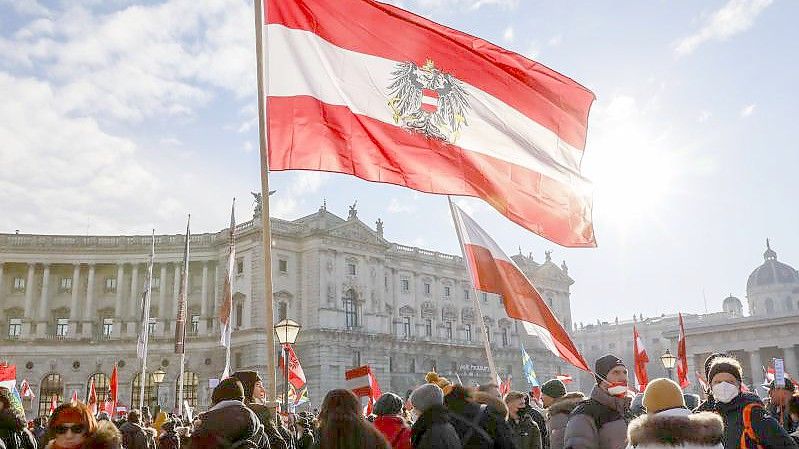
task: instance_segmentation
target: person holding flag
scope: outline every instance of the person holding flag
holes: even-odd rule
[[[564,449],[564,439],[566,427],[571,413],[579,403],[586,399],[582,392],[567,392],[565,384],[560,380],[556,378],[545,382],[541,388],[543,406],[547,409],[546,431],[548,435],[549,445],[549,449]]]

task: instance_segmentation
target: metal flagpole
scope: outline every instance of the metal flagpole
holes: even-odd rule
[[[143,345],[143,352],[140,379],[140,388],[139,409],[142,410],[144,403],[144,396],[146,381],[147,356],[149,335],[149,314],[151,289],[155,241],[153,228],[152,233],[151,251],[148,269],[147,282],[143,304],[143,314],[144,320],[142,320],[141,329]]]
[[[494,383],[499,378],[495,363],[494,362],[493,355],[488,335],[480,305],[476,289],[473,282],[469,260],[466,254],[460,225],[450,196],[448,194],[447,197],[455,228],[461,249],[462,255],[467,267],[470,272],[469,279],[473,299],[473,303],[478,314],[483,336],[484,345],[492,377]]]
[[[179,337],[180,360],[178,382],[178,416],[182,417],[183,413],[184,374],[185,368],[185,336],[186,310],[188,298],[188,289],[190,238],[190,233],[189,229],[190,223],[190,213],[187,220],[186,239],[184,253],[184,258],[179,298],[178,311],[178,321],[175,326],[181,328],[176,330],[181,333],[175,337]]]
[[[264,293],[265,306],[266,358],[266,367],[267,393],[273,401],[276,397],[276,378],[275,361],[276,355],[273,330],[274,322],[271,247],[271,234],[269,189],[268,134],[267,122],[268,98],[265,92],[263,50],[264,15],[266,11],[261,0],[254,0],[256,45],[259,138],[260,160],[261,164],[262,230]]]

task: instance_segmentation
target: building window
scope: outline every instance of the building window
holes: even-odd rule
[[[357,271],[357,269],[356,264],[352,263],[348,263],[347,266],[347,274],[352,276],[356,275]]]
[[[9,323],[8,336],[13,339],[21,337],[22,325],[22,319],[18,318],[9,318]]]
[[[235,324],[234,329],[238,329],[237,330],[241,328],[243,323],[243,304],[239,303],[237,305],[236,303],[235,316]]]
[[[59,290],[62,292],[67,292],[71,291],[72,287],[72,278],[65,277],[60,279]]]
[[[345,295],[343,299],[343,303],[345,316],[345,324],[347,329],[352,329],[357,328],[359,324],[357,305],[355,301],[354,294],[353,290],[348,290]]]
[[[14,280],[13,285],[13,289],[18,292],[24,290],[25,288],[26,282],[24,278],[20,277],[15,277]]]
[[[56,337],[64,337],[68,336],[69,332],[69,320],[66,318],[58,318],[56,321]]]
[[[39,404],[38,417],[45,417],[49,416],[51,403],[55,397],[56,404],[63,404],[63,396],[64,388],[60,374],[54,373],[46,376],[41,382],[39,396]]]
[[[112,318],[104,318],[102,322],[102,336],[107,339],[112,337],[113,332],[113,324],[114,322]]]
[[[105,292],[107,293],[111,293],[116,292],[117,286],[117,282],[116,278],[106,278],[105,281]]]
[[[481,292],[481,298],[484,303],[487,303],[488,299],[488,294],[485,292]]]
[[[392,373],[393,373],[394,367],[393,357],[391,356],[389,356],[389,372]]]
[[[153,277],[151,281],[151,289],[154,290],[159,290],[160,288],[161,281],[160,277]]]
[[[195,314],[191,316],[191,335],[197,335],[199,334],[199,330],[200,316]]]
[[[508,329],[506,328],[502,328],[502,334],[501,332],[502,338],[502,345],[504,346],[508,346],[509,344],[509,340]]]
[[[444,289],[444,297],[449,298],[451,295],[451,289],[449,286],[445,286]]]
[[[283,302],[279,302],[281,303],[278,303],[278,322],[287,319],[287,304]]]
[[[283,274],[287,274],[288,272],[288,267],[287,260],[283,259],[279,259],[278,262],[278,268],[279,272]]]
[[[88,380],[86,390],[86,403],[88,403],[92,381],[94,381],[96,397],[98,405],[103,405],[109,395],[109,380],[107,375],[103,373],[94,373]]]
[[[155,334],[157,319],[155,318],[149,318],[149,320],[147,328],[148,336],[152,336]]]
[[[199,382],[199,378],[196,373],[189,371],[184,371],[183,382],[183,397],[185,401],[187,401],[190,408],[195,410],[197,403],[197,393]],[[175,385],[175,397],[178,398],[178,392],[180,377],[177,378]]]
[[[411,318],[409,317],[404,317],[403,322],[403,332],[404,338],[410,338],[411,336]]]
[[[428,296],[431,294],[431,284],[427,282],[425,282],[424,285],[424,293],[427,297]]]
[[[426,319],[425,322],[425,334],[427,337],[431,337],[432,335],[432,320],[430,319]]]
[[[472,331],[471,326],[470,324],[466,324],[465,327],[465,335],[466,341],[471,342],[472,340]]]
[[[450,321],[446,321],[445,324],[445,334],[447,339],[452,340],[453,336],[453,329],[452,322]]]
[[[241,276],[244,272],[244,262],[243,258],[238,258],[236,261],[236,274]]]
[[[464,292],[464,298],[465,300],[469,300],[470,298],[470,293],[469,289],[465,289]]]
[[[151,373],[147,373],[146,377],[146,381],[144,385],[144,405],[148,406],[152,412],[155,408],[158,402],[155,385]],[[132,383],[131,407],[139,408],[141,393],[141,384],[140,382],[141,376],[140,372],[136,374]]]
[[[400,282],[401,291],[404,293],[408,293],[409,291],[409,280],[407,279],[401,279]]]

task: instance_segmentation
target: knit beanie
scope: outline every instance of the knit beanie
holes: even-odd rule
[[[707,381],[710,384],[715,376],[720,373],[728,373],[734,376],[738,382],[742,382],[742,370],[739,362],[734,359],[726,357],[720,357],[713,360],[708,375]]]
[[[608,354],[598,359],[595,363],[595,372],[598,385],[603,381],[607,379],[608,373],[613,369],[618,366],[626,366],[621,359],[614,355]]]
[[[423,412],[435,405],[443,405],[444,394],[441,388],[434,384],[428,383],[417,388],[411,393],[410,400],[411,404],[417,409]]]
[[[729,357],[725,354],[716,352],[717,353],[713,353],[707,357],[704,363],[704,373],[709,384],[710,381],[709,372],[712,364],[715,359],[723,357]]]
[[[682,390],[674,381],[664,378],[659,378],[648,383],[643,396],[643,404],[648,414],[653,414],[670,409],[681,408],[686,408]]]
[[[396,394],[388,392],[383,394],[377,401],[374,406],[373,413],[378,416],[389,415],[398,415],[402,411],[403,405],[402,399]]]
[[[244,393],[242,385],[240,381],[232,376],[221,380],[218,385],[214,389],[212,395],[212,401],[214,405],[224,400],[234,400],[243,401],[244,397]]]
[[[566,388],[564,383],[558,379],[551,379],[543,384],[541,387],[541,393],[551,398],[556,399],[565,396],[566,392]]]
[[[253,371],[245,370],[240,371],[236,371],[230,376],[240,381],[242,385],[244,393],[244,397],[247,402],[252,402],[255,384],[259,381],[261,381],[261,379],[257,372]]]

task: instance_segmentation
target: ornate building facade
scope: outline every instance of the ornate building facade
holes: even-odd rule
[[[467,382],[488,380],[489,376],[479,323],[462,258],[386,241],[380,219],[374,229],[361,222],[353,205],[346,220],[322,207],[316,213],[291,221],[272,219],[274,319],[292,318],[303,326],[295,349],[308,377],[310,398],[317,404],[327,390],[344,386],[344,370],[367,363],[372,366],[384,391],[405,392],[422,381],[424,373],[430,370]],[[53,395],[62,400],[75,392],[84,398],[93,378],[102,401],[114,363],[118,366],[121,403],[138,405],[140,360],[136,357],[136,338],[141,329],[140,300],[146,274],[151,236],[81,236],[0,234],[0,360],[17,365],[18,380],[27,379],[38,398],[24,401],[29,416],[46,413]],[[219,308],[227,246],[226,229],[219,232],[192,235],[188,306],[188,328],[184,390],[190,405],[203,409],[209,405],[210,383],[219,376],[224,366],[224,350],[219,345],[219,330],[216,312]],[[274,356],[275,349],[266,347],[265,332],[272,332],[272,323],[264,323],[265,310],[260,221],[260,217],[236,227],[237,257],[235,266],[232,363],[234,369],[255,369],[263,373],[266,357]],[[156,246],[151,309],[148,372],[160,367],[167,375],[159,386],[148,373],[143,401],[151,406],[173,407],[177,390],[178,358],[173,352],[174,329],[184,236],[158,235]],[[480,294],[481,308],[500,375],[512,375],[518,388],[527,388],[522,379],[519,347],[522,342],[535,361],[539,378],[570,371],[505,315],[498,296]],[[513,257],[568,329],[571,325],[570,287],[573,282],[564,263],[558,267],[547,253],[543,263],[521,254]]]
[[[767,240],[764,262],[751,273],[746,284],[747,316],[740,299],[730,296],[723,300],[721,312],[697,315],[684,314],[689,369],[690,391],[700,393],[696,373],[703,373],[704,359],[713,352],[725,352],[737,358],[744,366],[744,380],[749,386],[762,384],[764,378],[763,367],[769,366],[776,357],[784,359],[786,372],[799,376],[799,362],[797,358],[797,345],[799,341],[799,271],[777,260],[777,255]],[[585,325],[578,324],[574,334],[577,345],[590,362],[607,353],[614,353],[627,363],[632,377],[633,355],[633,326],[636,326],[650,358],[648,373],[650,378],[663,377],[667,374],[659,358],[668,349],[676,356],[678,333],[678,315],[663,316],[653,318],[635,317],[631,320],[622,320]],[[584,391],[589,391],[595,381],[588,375],[580,375],[579,387]]]

